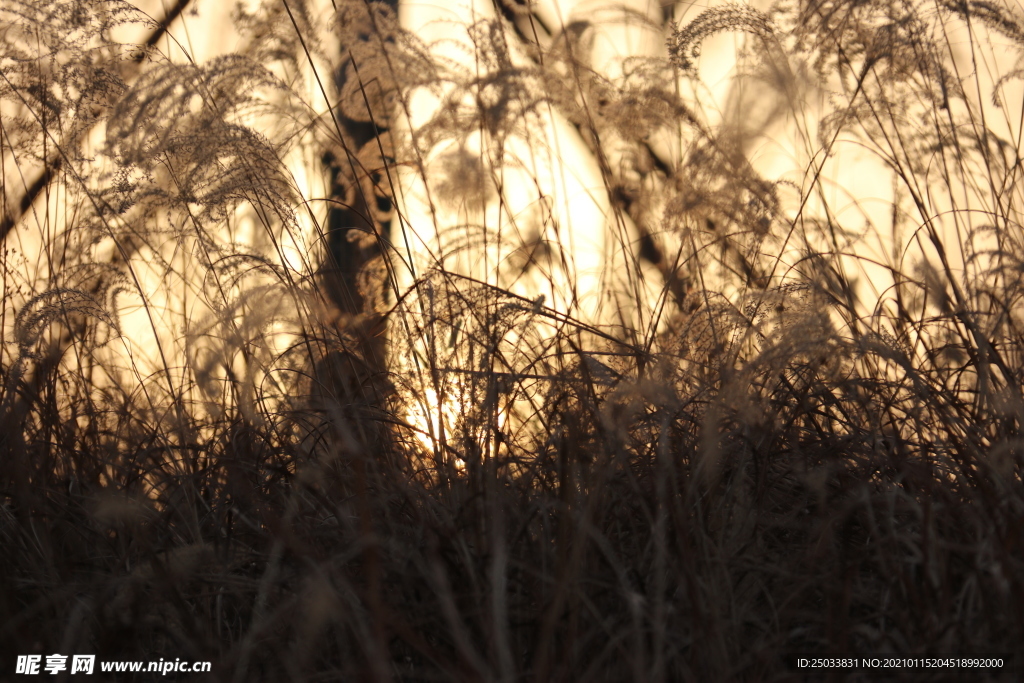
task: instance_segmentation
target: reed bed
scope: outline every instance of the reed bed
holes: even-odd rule
[[[234,13],[238,51],[195,63],[175,29],[189,2],[154,18],[125,2],[7,0],[0,8],[0,143],[4,181],[0,377],[0,665],[6,679],[18,654],[95,653],[102,660],[210,660],[213,671],[181,681],[806,681],[791,654],[919,655],[1013,653],[1024,638],[1024,406],[1020,60],[1024,23],[1019,7],[982,0],[720,4],[650,28],[666,37],[665,55],[627,61],[613,79],[588,62],[589,24],[550,25],[532,4],[502,0],[465,35],[475,52],[461,65],[403,27],[400,12],[385,2],[276,0]],[[607,272],[584,274],[552,208],[510,218],[501,212],[511,187],[502,159],[552,153],[542,134],[555,119],[580,140],[601,183]],[[726,34],[740,43],[729,101],[711,108],[701,49]],[[832,680],[1017,680],[1019,668],[993,672],[936,671],[834,672]],[[887,193],[836,189],[851,149],[871,160]],[[787,131],[794,168],[776,173],[759,145]]]

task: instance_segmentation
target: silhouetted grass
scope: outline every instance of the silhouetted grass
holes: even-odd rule
[[[630,62],[617,82],[587,64],[587,25],[545,26],[526,3],[498,2],[497,19],[472,26],[473,69],[437,60],[384,3],[339,2],[336,14],[292,0],[239,13],[240,52],[199,63],[170,59],[165,27],[124,3],[7,1],[0,9],[0,132],[4,185],[0,387],[0,678],[12,678],[17,654],[94,653],[102,660],[210,659],[214,671],[181,681],[451,680],[808,681],[786,658],[793,653],[883,655],[1014,653],[1024,636],[1024,562],[1022,266],[1019,102],[1009,102],[1019,71],[992,77],[978,55],[993,41],[1018,60],[1024,32],[1018,9],[988,2],[721,5],[669,31],[668,59]],[[523,138],[539,149],[550,111],[584,142],[607,190],[609,273],[593,293],[567,277],[574,256],[549,210],[498,231],[481,216],[504,195],[503,167]],[[733,105],[744,111],[745,92],[787,103],[760,128],[704,107],[698,46],[722,30],[747,33]],[[860,148],[888,174],[889,198],[836,194],[829,154]],[[756,141],[781,130],[778,121],[793,121],[803,177],[765,178],[753,159]],[[899,671],[834,674],[833,680],[1016,680],[1018,669],[1000,673]],[[432,90],[441,103],[425,124],[408,127],[410,93]],[[498,237],[513,244],[494,273],[463,272],[450,264],[483,262]],[[417,217],[403,181],[422,181],[430,213]],[[871,257],[858,247],[875,240],[887,248]],[[437,249],[413,253],[421,235]],[[595,318],[580,301],[600,298]]]

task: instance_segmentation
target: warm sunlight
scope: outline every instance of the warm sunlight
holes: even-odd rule
[[[0,676],[195,681],[776,681],[807,679],[834,665],[836,676],[868,680],[884,660],[893,681],[949,680],[954,667],[979,680],[1018,680],[1024,590],[1024,210],[1024,6],[1009,0],[771,0],[686,2],[643,0],[0,0],[0,544]]]

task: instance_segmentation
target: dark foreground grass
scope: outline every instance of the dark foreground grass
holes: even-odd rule
[[[1014,12],[992,3],[820,3],[755,10],[726,5],[672,33],[673,68],[694,79],[695,45],[722,29],[746,31],[753,64],[775,68],[799,57],[831,87],[834,114],[811,143],[826,151],[848,132],[884,159],[895,187],[891,231],[910,230],[915,245],[882,264],[893,283],[865,312],[840,226],[832,222],[820,159],[812,162],[794,210],[781,205],[786,186],[762,180],[744,160],[733,130],[713,131],[668,82],[613,84],[587,71],[568,32],[533,64],[486,81],[431,65],[428,48],[401,34],[387,5],[345,2],[331,20],[346,59],[316,86],[342,100],[335,112],[314,114],[297,94],[301,70],[338,47],[318,42],[313,12],[300,3],[273,3],[238,20],[251,40],[244,54],[207,65],[173,64],[150,45],[117,46],[108,31],[129,21],[163,34],[124,4],[10,2],[0,8],[6,234],[0,393],[0,680],[14,680],[17,655],[95,653],[100,660],[206,660],[210,674],[177,674],[182,681],[586,681],[1019,680],[1021,658],[999,671],[861,670],[820,676],[795,669],[790,655],[1010,655],[1024,639],[1024,441],[1019,140],[1000,140],[970,88],[980,77],[957,73],[941,28],[950,21],[1019,46],[1024,34]],[[501,86],[526,102],[537,85],[602,157],[602,138],[652,153],[639,126],[675,128],[686,151],[678,168],[650,162],[644,178],[603,168],[617,213],[637,225],[635,272],[659,272],[663,298],[647,305],[665,320],[649,327],[584,323],[508,291],[435,268],[408,291],[395,291],[401,242],[388,167],[421,163],[417,146],[387,131],[404,89],[439,81],[468,93]],[[282,159],[295,147],[313,149],[333,171],[329,214],[303,200]],[[115,352],[141,320],[171,320],[146,364]],[[502,3],[506,18],[475,34],[492,50],[499,31],[527,44],[534,18],[525,5]],[[308,210],[325,264],[288,266],[287,240]],[[478,97],[479,117],[495,137],[525,109],[496,111]],[[436,418],[417,425],[409,408],[428,390],[457,407],[432,406]],[[454,105],[437,116],[429,135],[454,137],[466,125]],[[155,263],[163,289],[203,307],[176,305],[148,286],[140,263]],[[254,245],[240,238],[239,206],[265,238]],[[13,238],[20,223],[42,234],[37,254]],[[17,189],[55,195],[19,204],[11,178],[36,174]],[[97,126],[106,140],[93,157],[78,151]],[[172,676],[96,674],[95,680],[170,680]],[[132,318],[119,297],[146,307]],[[670,68],[645,64],[650,79]]]

